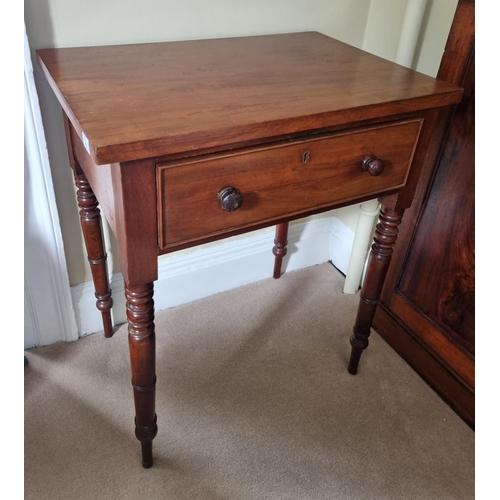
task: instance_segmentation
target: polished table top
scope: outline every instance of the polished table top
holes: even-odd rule
[[[460,99],[460,89],[380,58],[316,32],[204,40],[93,47],[46,49],[37,51],[38,61],[65,111],[96,164],[113,163],[181,152],[239,145],[341,125],[454,103]]]

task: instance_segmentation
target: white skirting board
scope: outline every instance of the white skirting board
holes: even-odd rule
[[[272,277],[274,261],[272,251],[274,236],[274,227],[264,231],[260,231],[222,241],[216,244],[203,245],[187,251],[183,251],[160,257],[158,263],[158,279],[155,283],[154,301],[156,311],[160,311],[264,279]],[[298,269],[331,261],[334,266],[345,274],[347,270],[355,233],[335,217],[324,217],[292,222],[289,229],[287,254],[283,261],[282,272],[288,272]],[[93,282],[87,282],[72,287],[72,296],[80,337],[102,330],[101,313],[96,309]],[[111,286],[114,303],[112,311],[114,326],[126,322],[123,279],[121,274],[116,274],[111,277]]]

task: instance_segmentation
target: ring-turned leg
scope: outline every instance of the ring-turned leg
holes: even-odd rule
[[[368,340],[372,323],[380,297],[398,232],[398,227],[401,222],[404,211],[395,211],[383,205],[374,236],[374,241],[370,254],[366,273],[360,297],[356,320],[350,340],[352,348],[348,368],[348,372],[353,375],[357,373],[359,363],[362,352],[368,345]]]
[[[136,415],[135,420],[135,435],[141,443],[142,453],[142,467],[149,468],[153,465],[152,448],[152,442],[157,433],[157,420],[155,410],[155,389],[156,381],[155,358],[155,335],[154,316],[153,283],[134,286],[125,285],[126,306],[127,312],[133,390]]]
[[[282,260],[287,252],[287,241],[289,222],[277,224],[274,242],[273,253],[275,255],[275,259],[273,277],[277,280],[281,274]]]
[[[111,319],[111,310],[113,302],[109,285],[108,274],[106,260],[107,260],[102,229],[102,222],[98,202],[88,181],[83,173],[75,173],[75,182],[78,189],[77,196],[81,225],[95,288],[96,305],[102,316],[105,337],[111,337],[113,334],[113,327]]]

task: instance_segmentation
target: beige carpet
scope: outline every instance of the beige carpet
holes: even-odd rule
[[[261,500],[366,499],[456,500],[474,498],[474,433],[377,334],[373,335],[357,376],[348,375],[349,337],[359,296],[342,295],[344,277],[328,263],[285,274],[280,280],[270,279],[157,314],[157,406],[159,433],[154,442],[155,465],[146,471],[140,464],[140,444],[135,440],[126,327],[122,325],[111,340],[96,333],[76,342],[35,349],[26,353],[30,363],[25,371],[25,499],[104,499],[179,500],[190,499]]]

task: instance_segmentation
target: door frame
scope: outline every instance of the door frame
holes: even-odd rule
[[[43,125],[35,83],[29,44],[25,27],[24,68],[24,306],[25,310],[24,349],[52,344],[57,342],[78,340],[78,334],[71,296],[69,280],[63,243]]]

